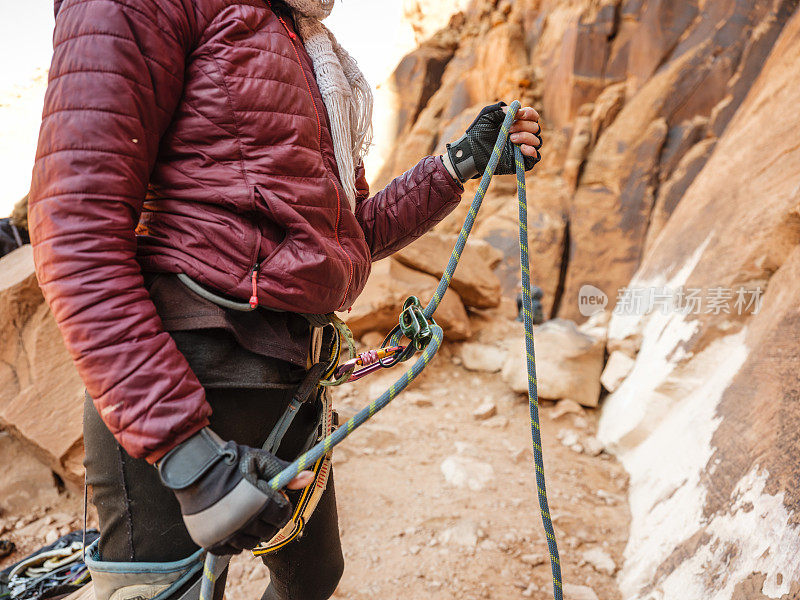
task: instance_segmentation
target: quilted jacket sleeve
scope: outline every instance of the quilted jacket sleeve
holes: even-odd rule
[[[370,197],[363,166],[359,164],[356,181],[357,193],[356,216],[363,230],[374,261],[385,258],[421,236],[451,212],[460,201],[464,187],[449,174],[440,157],[429,156],[422,159],[417,165],[389,183],[385,189]]]
[[[102,417],[121,445],[133,456],[154,460],[207,424],[210,411],[202,387],[163,326],[147,293],[136,258],[136,241],[134,233],[161,138],[182,91],[185,56],[193,41],[193,21],[183,0],[66,0],[57,10],[53,56],[32,183],[29,213],[35,262],[40,283],[79,372]]]

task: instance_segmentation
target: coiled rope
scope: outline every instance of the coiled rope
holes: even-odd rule
[[[328,436],[295,460],[268,483],[273,490],[281,490],[304,469],[313,464],[389,403],[421,373],[441,346],[443,335],[441,327],[433,321],[433,316],[450,284],[509,135],[509,129],[521,104],[515,100],[509,107],[498,138],[444,273],[431,300],[423,311],[414,297],[406,301],[399,325],[387,336],[384,345],[396,345],[402,336],[410,338],[408,355],[396,359],[392,364],[410,358],[414,350],[422,350],[422,354],[412,366],[380,396]],[[539,506],[549,550],[553,584],[554,600],[562,600],[562,583],[559,555],[548,504],[541,443],[534,347],[533,320],[528,243],[526,190],[523,157],[519,146],[514,145],[519,211],[519,235],[522,291],[529,391],[530,420]],[[199,600],[212,600],[217,574],[224,570],[219,567],[230,558],[207,554]]]

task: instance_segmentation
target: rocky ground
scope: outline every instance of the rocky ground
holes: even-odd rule
[[[498,374],[466,369],[459,344],[448,344],[414,385],[335,452],[335,465],[342,537],[347,568],[335,599],[408,598],[547,598],[551,591],[547,549],[537,507],[526,397],[513,392]],[[618,463],[601,450],[594,436],[597,414],[568,401],[542,403],[542,428],[550,501],[561,551],[565,583],[590,589],[570,589],[567,597],[594,599],[612,600],[620,597],[613,577],[626,542],[629,516],[626,501],[627,478]],[[59,490],[49,470],[32,460],[9,435],[0,436],[1,465],[15,464],[17,498],[0,517],[0,537],[14,541],[19,550],[0,565],[9,563],[82,522],[81,495]],[[267,574],[260,561],[246,554],[234,560],[227,598],[234,600],[257,598],[267,583]],[[518,337],[522,325],[509,319],[487,323],[472,319],[478,332],[476,338],[489,359],[480,368],[500,368],[494,357],[507,351],[504,341]],[[396,373],[385,372],[343,388],[336,396],[336,407],[346,418],[385,388]]]

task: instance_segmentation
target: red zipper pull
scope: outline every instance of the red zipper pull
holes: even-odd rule
[[[249,299],[249,303],[252,309],[258,308],[259,303],[257,285],[258,269],[259,265],[257,263],[253,268],[251,272],[252,294],[251,298]]]
[[[280,22],[283,26],[289,36],[293,41],[297,41],[297,35],[289,28],[284,19],[280,15],[276,15]],[[270,7],[271,9],[271,4]]]

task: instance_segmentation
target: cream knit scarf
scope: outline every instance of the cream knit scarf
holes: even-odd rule
[[[343,186],[351,207],[355,211],[355,166],[365,154],[371,142],[373,98],[371,89],[356,62],[338,43],[333,34],[321,22],[332,10],[335,0],[283,0],[292,8],[299,33],[312,60],[316,80],[329,116],[336,160]]]

